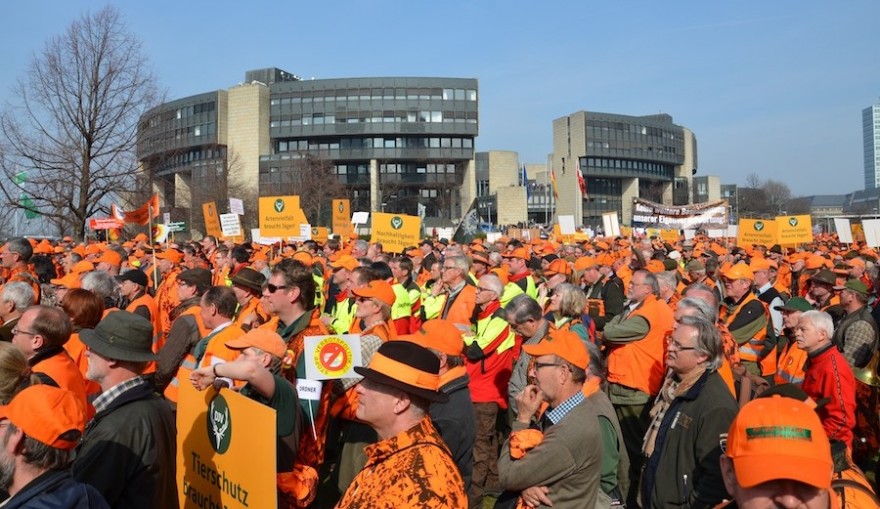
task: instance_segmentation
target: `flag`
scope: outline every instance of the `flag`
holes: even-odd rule
[[[20,203],[24,210],[24,214],[26,219],[33,219],[39,216],[40,213],[36,206],[30,197],[25,193],[20,193]]]
[[[158,195],[154,194],[146,203],[139,208],[131,212],[124,212],[124,221],[127,223],[134,224],[147,225],[150,221],[151,218],[159,217],[159,204]]]
[[[169,230],[167,226],[161,223],[157,223],[153,225],[151,234],[153,243],[158,244],[165,242],[168,236]]]
[[[578,165],[577,171],[577,175],[578,185],[580,189],[581,195],[584,197],[588,197],[587,193],[587,189],[586,182],[581,171],[580,167]]]
[[[124,222],[124,212],[120,209],[114,204],[111,204],[111,218],[119,220]]]
[[[527,199],[531,199],[531,187],[530,187],[527,175],[526,168],[524,162],[521,166],[520,179],[520,185],[526,186]]]
[[[21,172],[17,173],[13,176],[13,182],[16,184],[20,185],[26,183],[27,179],[27,174],[26,170]]]
[[[553,195],[554,199],[558,199],[558,185],[555,173],[555,169],[551,168],[550,173],[550,177],[552,188]]]
[[[477,206],[477,199],[475,198],[472,203],[467,212],[462,218],[453,236],[452,240],[460,244],[466,244],[471,242],[478,231],[479,231],[480,219]]]

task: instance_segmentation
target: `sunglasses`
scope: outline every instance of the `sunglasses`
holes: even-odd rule
[[[268,292],[273,294],[279,290],[289,288],[289,286],[281,285],[275,285],[270,283],[266,283],[265,287],[268,291]]]

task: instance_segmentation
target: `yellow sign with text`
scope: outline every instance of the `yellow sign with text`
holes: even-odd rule
[[[660,238],[664,241],[674,243],[678,241],[680,237],[679,230],[673,229],[662,229],[660,233]]]
[[[323,243],[327,241],[329,237],[329,233],[328,228],[324,227],[311,227],[311,239],[318,242]]]
[[[300,206],[299,196],[293,195],[289,196],[259,197],[259,228],[261,237],[300,237],[300,224],[309,224]]]
[[[277,508],[276,467],[276,413],[270,408],[228,389],[222,389],[219,393],[212,388],[200,393],[187,380],[180,385],[177,419],[177,485],[181,508],[197,508],[218,507],[242,509],[249,508]]]
[[[332,230],[334,234],[340,235],[343,239],[347,239],[351,235],[352,225],[351,220],[350,201],[347,199],[334,199],[332,202],[333,211],[332,220]]]
[[[205,222],[206,234],[220,239],[223,235],[217,211],[215,202],[212,201],[202,204],[204,220]]]
[[[777,243],[777,226],[775,220],[751,219],[740,219],[738,223],[736,245],[742,247],[754,244],[763,245],[769,247]]]
[[[384,251],[400,253],[408,247],[418,245],[420,239],[421,221],[418,216],[373,212],[372,217],[371,234],[371,243],[382,243]]]
[[[811,215],[797,215],[793,216],[776,216],[777,234],[777,243],[783,245],[789,245],[805,243],[809,243],[813,241]]]
[[[620,232],[621,236],[626,237],[632,237],[633,233],[633,231],[632,227],[622,226],[620,226]]]

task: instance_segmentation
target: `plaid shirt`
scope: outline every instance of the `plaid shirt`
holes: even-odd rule
[[[570,411],[585,400],[583,393],[579,391],[558,406],[552,409],[547,411],[546,416],[554,425],[559,423],[565,416]]]
[[[131,379],[124,381],[101,393],[93,402],[96,413],[99,413],[108,408],[114,400],[129,390],[141,385],[147,383],[143,376],[138,376]]]

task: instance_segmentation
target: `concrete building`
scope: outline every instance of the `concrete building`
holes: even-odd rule
[[[865,189],[871,189],[880,188],[880,103],[871,106],[863,110],[863,131],[864,153],[864,167]]]
[[[477,79],[412,77],[353,78],[306,80],[276,68],[247,71],[243,85],[166,102],[147,112],[140,120],[137,156],[143,170],[150,176],[166,207],[186,208],[198,205],[197,196],[217,197],[221,190],[212,187],[212,175],[230,168],[229,181],[260,195],[295,194],[310,160],[330,166],[331,173],[344,187],[355,211],[392,211],[416,215],[423,206],[427,224],[450,224],[462,216],[476,196],[474,145],[478,130],[478,84]]]
[[[476,153],[477,196],[480,215],[484,220],[497,225],[514,225],[532,223],[552,223],[556,200],[552,194],[551,180],[546,164],[523,163],[515,151],[490,151]],[[523,168],[525,168],[525,180],[523,176]]]
[[[632,199],[638,197],[670,205],[685,205],[692,202],[692,178],[697,168],[697,147],[695,135],[687,128],[674,124],[671,116],[666,114],[635,116],[582,111],[553,120],[553,152],[551,166],[557,177],[560,195],[556,212],[561,215],[572,215],[584,225],[597,226],[602,224],[601,215],[606,212],[618,212],[621,224],[630,224],[632,216]],[[579,167],[586,182],[587,196],[582,196],[576,180]]]

